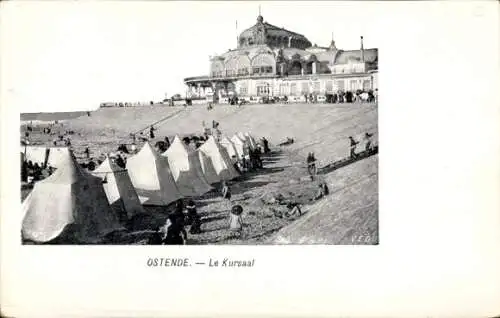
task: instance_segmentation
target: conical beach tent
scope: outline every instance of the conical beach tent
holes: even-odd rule
[[[217,173],[214,167],[214,165],[211,158],[201,151],[197,150],[196,152],[199,158],[204,176],[208,183],[211,184],[217,183],[221,181],[221,179]]]
[[[38,242],[48,242],[62,236],[69,239],[73,243],[85,243],[96,242],[99,238],[108,233],[121,228],[118,221],[109,204],[100,178],[94,177],[79,167],[72,153],[67,152],[67,156],[60,159],[58,168],[51,176],[36,183],[33,190],[23,203],[22,208],[24,215],[22,226],[22,234],[25,239]]]
[[[234,178],[239,176],[232,163],[226,150],[218,142],[217,143],[212,135],[208,139],[199,149],[212,160],[213,166],[217,174],[221,180],[230,180]]]
[[[220,144],[227,150],[228,154],[232,161],[233,162],[235,162],[241,159],[239,154],[235,146],[231,140],[225,136],[224,135],[221,139]]]
[[[195,151],[189,151],[186,145],[182,142],[178,136],[176,136],[171,145],[162,155],[166,157],[168,160],[171,171],[177,186],[182,195],[187,196],[200,196],[212,189],[212,188],[204,176],[198,153]]]
[[[257,148],[258,145],[256,141],[249,132],[246,132],[244,135],[247,139],[249,142],[251,148],[253,149]]]
[[[127,170],[120,167],[109,159],[109,157],[107,157],[98,168],[91,172],[95,176],[101,178],[103,181],[103,185],[108,201],[115,213],[122,220],[127,220],[136,214],[145,213],[137,194],[128,174]]]
[[[249,148],[245,140],[244,139],[242,140],[238,135],[234,135],[231,139],[232,142],[235,147],[240,159],[247,158],[248,160],[249,156]]]
[[[131,180],[143,204],[161,206],[167,205],[183,197],[176,185],[170,170],[167,158],[160,156],[147,141],[140,151],[132,157],[128,158],[126,166]]]
[[[67,147],[50,147],[49,150],[47,165],[58,169],[60,164],[65,162],[66,159],[69,155],[70,149]]]
[[[248,146],[250,150],[254,150],[254,148],[251,142],[249,137],[244,134],[243,132],[239,132],[237,135],[240,139],[244,141],[247,146]]]
[[[48,154],[48,149],[47,147],[39,146],[27,146],[25,147],[21,147],[21,152],[23,153],[25,152],[27,162],[28,161],[32,161],[33,164],[37,162],[40,166],[47,162]]]

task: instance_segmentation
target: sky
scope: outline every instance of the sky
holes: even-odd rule
[[[2,37],[2,89],[10,106],[18,108],[22,112],[65,111],[95,109],[101,102],[114,101],[132,102],[141,101],[158,101],[177,93],[184,94],[186,89],[182,80],[187,77],[209,75],[209,56],[223,53],[236,47],[237,34],[255,24],[259,8],[266,22],[303,34],[313,43],[328,47],[333,34],[337,47],[343,49],[358,49],[360,45],[360,34],[364,36],[364,48],[379,47],[381,25],[376,13],[384,9],[378,4],[355,2],[229,2],[136,1],[122,2],[108,1],[100,2],[16,1],[3,3],[1,27]]]

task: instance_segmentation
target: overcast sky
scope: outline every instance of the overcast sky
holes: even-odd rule
[[[360,35],[364,35],[365,47],[378,47],[380,36],[376,26],[381,24],[374,8],[381,10],[381,6],[368,3],[314,2],[125,2],[23,2],[4,3],[2,35],[8,45],[4,50],[4,77],[10,105],[16,105],[22,112],[93,109],[104,101],[157,101],[163,99],[166,93],[170,96],[176,93],[184,94],[183,78],[192,76],[207,75],[209,71],[209,56],[222,53],[236,46],[236,20],[240,32],[255,24],[259,5],[265,21],[305,35],[311,42],[323,46],[329,45],[333,31],[337,47],[345,49],[358,49],[360,45]]]

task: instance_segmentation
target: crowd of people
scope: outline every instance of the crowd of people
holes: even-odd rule
[[[30,160],[24,160],[21,165],[21,181],[25,183],[30,183],[34,182],[39,181],[46,178],[51,175],[56,170],[52,167],[44,163],[40,164],[36,162],[34,163]]]

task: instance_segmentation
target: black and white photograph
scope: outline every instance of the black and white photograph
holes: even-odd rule
[[[500,2],[490,1],[0,1],[0,317],[498,317],[500,293],[500,199],[500,75]]]
[[[21,114],[20,141],[22,220],[22,244],[106,244],[171,245],[242,244],[246,245],[305,244],[375,245],[379,243],[378,200],[378,79],[379,57],[376,34],[356,20],[344,16],[318,25],[302,16],[300,4],[247,2],[229,15],[218,15],[219,5],[207,5],[204,19],[214,21],[207,30],[201,29],[204,21],[179,22],[167,8],[148,20],[123,20],[123,25],[112,25],[98,30],[99,25],[85,25],[86,30],[79,29],[78,21],[65,21],[75,26],[76,33],[54,28],[53,41],[66,41],[74,46],[64,46],[63,51],[86,49],[93,62],[58,60],[67,86],[60,87],[61,77],[51,84],[50,62],[32,63],[37,76],[30,77],[30,84],[41,94]],[[78,79],[88,71],[92,72],[88,80],[96,81],[93,86],[77,85]],[[78,32],[85,36],[94,30],[100,37],[79,43]],[[10,92],[20,99],[27,98],[24,86]],[[89,91],[98,83],[99,95]],[[42,57],[52,59],[51,52],[42,52]],[[78,90],[88,91],[84,100]],[[64,71],[65,62],[72,65]]]

